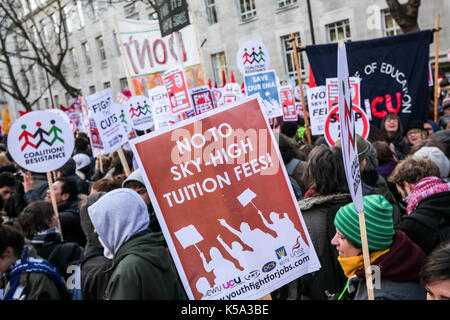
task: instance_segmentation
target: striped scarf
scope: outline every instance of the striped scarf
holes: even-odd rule
[[[450,191],[450,183],[445,183],[439,178],[435,176],[430,176],[432,177],[427,177],[419,181],[413,188],[408,198],[408,202],[406,210],[408,215],[413,211],[422,200],[434,194],[441,193],[441,192]]]
[[[43,244],[48,241],[51,240],[56,240],[61,243],[61,236],[59,231],[57,227],[53,227],[53,228],[48,229],[38,232],[34,235],[32,239],[27,239],[33,244]]]

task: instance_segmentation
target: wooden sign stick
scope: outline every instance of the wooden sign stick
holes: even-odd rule
[[[129,176],[131,172],[124,154],[122,147],[120,147],[117,151],[122,165],[124,170],[124,172],[127,177]]]
[[[436,26],[435,37],[436,35],[435,42],[435,55],[434,76],[434,122],[438,122],[438,85],[439,53],[439,40],[440,18],[440,14],[436,14]]]
[[[368,300],[374,300],[373,282],[372,278],[372,274],[370,262],[370,257],[369,253],[367,236],[366,229],[365,216],[364,211],[358,214],[359,218],[360,231],[361,235],[361,240],[363,256],[365,273],[366,277],[366,283],[368,295]]]
[[[65,241],[63,239],[63,235],[61,226],[59,218],[59,215],[57,207],[56,199],[53,187],[53,184],[51,172],[47,171],[47,177],[50,194],[51,198],[51,202],[53,207],[54,212],[57,218],[57,222],[58,224],[57,226],[61,236],[61,241]]]

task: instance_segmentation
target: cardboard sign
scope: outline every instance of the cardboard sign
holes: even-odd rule
[[[269,53],[267,49],[261,41],[252,40],[247,42],[242,45],[237,53],[236,58],[236,63],[242,74],[248,74],[260,72],[267,70],[270,66],[270,57]]]
[[[309,272],[317,271],[320,266],[302,217],[275,139],[262,112],[257,97],[230,106],[226,106],[184,121],[158,133],[151,133],[131,141],[134,154],[143,173],[145,183],[151,197],[152,203],[180,277],[190,299],[257,299]],[[159,150],[156,158],[154,150]]]
[[[282,110],[280,104],[278,85],[275,72],[274,70],[270,70],[264,72],[246,75],[244,76],[244,80],[246,92],[247,96],[249,97],[255,94],[259,94],[261,98],[262,104],[262,109],[264,113],[267,118],[271,118],[275,117],[282,116]]]
[[[326,78],[327,97],[328,109],[329,111],[338,105],[338,78]],[[350,77],[350,85],[351,91],[352,105],[359,107],[361,107],[360,94],[360,82],[359,78],[354,77]]]
[[[295,100],[292,88],[291,86],[284,86],[280,88],[280,99],[283,112],[283,121],[297,121],[297,112],[295,104]]]
[[[166,90],[164,86],[159,86],[154,88],[149,91],[149,98],[151,102],[152,110],[154,121],[154,126],[156,132],[171,125],[179,121],[179,117],[172,114],[170,104]]]
[[[142,95],[133,96],[123,105],[126,106],[126,111],[125,113],[127,120],[133,129],[144,131],[153,127],[154,124],[152,111],[149,98]]]
[[[325,123],[327,118],[328,112],[327,95],[325,86],[319,86],[317,87],[309,88],[307,92],[308,105],[309,111],[311,131],[311,135],[323,135],[325,130]]]
[[[72,155],[74,144],[74,138],[71,126],[58,114],[49,110],[43,111],[35,111],[27,113],[15,121],[11,126],[8,138],[8,145],[9,151],[14,160],[22,167],[29,171],[43,173],[58,169],[67,162]]]
[[[105,154],[112,152],[119,148],[128,141],[128,136],[122,126],[113,106],[113,99],[111,93],[111,88],[108,88],[85,98],[89,106],[89,114],[94,120],[102,142]]]
[[[202,87],[197,87],[190,90],[192,101],[194,105],[196,115],[202,114],[206,112],[214,109],[214,104],[212,95],[210,90],[208,86],[200,86]]]
[[[154,5],[156,10],[158,14],[158,19],[162,38],[172,33],[182,29],[190,24],[188,8],[186,0],[169,1],[163,0],[155,0]]]
[[[165,87],[168,95],[172,113],[177,114],[190,110],[193,108],[190,98],[187,81],[184,73],[183,68],[177,67],[163,73],[162,78]]]

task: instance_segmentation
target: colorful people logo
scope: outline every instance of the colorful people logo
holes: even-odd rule
[[[23,130],[19,137],[19,141],[24,140],[24,144],[20,147],[22,152],[28,146],[29,146],[35,149],[38,149],[42,143],[48,144],[46,145],[51,146],[57,141],[64,143],[64,140],[58,134],[62,134],[62,130],[54,124],[57,122],[53,119],[50,122],[52,126],[49,131],[44,130],[40,121],[36,122],[35,124],[37,128],[36,132],[32,135],[27,129],[27,125],[23,124],[21,127]],[[30,137],[32,139],[38,139],[37,143],[35,144],[30,141]],[[47,140],[51,138],[51,141]]]

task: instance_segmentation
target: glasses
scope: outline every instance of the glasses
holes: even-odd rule
[[[409,136],[413,135],[417,135],[421,134],[421,130],[417,129],[416,130],[412,130],[408,131],[407,135]]]

